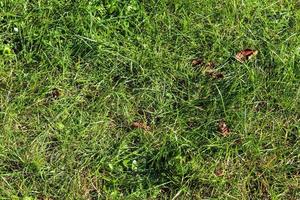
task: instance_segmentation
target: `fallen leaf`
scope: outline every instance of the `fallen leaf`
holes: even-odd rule
[[[147,131],[150,130],[150,125],[149,127],[146,123],[137,121],[138,122],[133,122],[132,125],[133,129],[134,128],[142,129]]]
[[[48,93],[46,95],[46,101],[48,102],[58,99],[61,95],[61,94],[60,90],[59,90],[55,88],[53,89]]]
[[[219,177],[224,175],[224,171],[220,168],[216,168],[214,172],[216,176],[218,176]]]
[[[60,91],[57,89],[53,89],[51,93],[51,97],[55,99],[57,99],[60,95]]]
[[[193,59],[191,63],[193,66],[197,66],[203,64],[204,61],[202,59],[196,58],[198,59]]]
[[[214,68],[215,66],[215,62],[211,61],[206,63],[203,59],[201,59],[197,58],[197,59],[192,60],[192,64],[194,67],[199,66],[201,66],[201,70],[204,71],[202,72],[209,76],[216,79],[220,79],[224,78],[224,74],[216,71]]]
[[[219,132],[220,132],[222,136],[227,137],[225,136],[229,136],[230,132],[230,130],[226,124],[224,120],[221,120],[218,125]]]
[[[207,73],[206,74],[211,77],[217,79],[223,79],[224,78],[224,74],[216,71],[210,70],[205,72]]]
[[[224,78],[224,74],[219,72],[215,72],[217,73],[214,73],[214,78],[219,79],[223,79]]]
[[[211,77],[216,79],[220,79],[224,78],[224,74],[215,70],[214,67],[215,69],[215,63],[211,61],[212,62],[208,62],[205,66],[204,70],[205,74]]]
[[[206,65],[206,69],[214,69],[215,65],[215,64],[212,60],[210,63],[209,61]]]
[[[243,63],[248,60],[252,58],[253,56],[257,55],[258,51],[256,50],[249,49],[245,49],[237,53],[235,57],[239,62]]]

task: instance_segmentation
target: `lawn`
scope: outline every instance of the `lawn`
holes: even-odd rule
[[[0,0],[0,199],[29,200],[50,200],[73,199],[79,200],[118,199],[300,199],[300,3],[295,0],[221,0],[35,0]],[[241,63],[235,58],[237,53],[245,49],[253,49],[259,53]]]

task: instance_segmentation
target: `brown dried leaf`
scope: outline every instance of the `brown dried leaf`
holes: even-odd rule
[[[133,122],[132,125],[133,128],[143,129],[143,130],[147,131],[151,129],[150,126],[148,126],[145,122],[135,121],[137,122]]]
[[[216,71],[211,70],[207,70],[209,71],[206,71],[206,74],[211,77],[217,79],[223,79],[224,78],[224,74]]]
[[[217,73],[214,73],[214,78],[219,79],[223,79],[224,78],[224,74],[219,72],[215,72]]]
[[[202,59],[194,59],[193,61],[192,59],[192,64],[194,67],[199,66],[201,67],[202,72],[209,76],[216,79],[220,79],[224,78],[224,74],[216,71],[214,68],[215,68],[215,62],[212,61],[208,62],[204,62],[204,60]]]
[[[235,57],[238,61],[242,63],[250,59],[254,56],[257,55],[258,51],[256,50],[249,49],[245,49],[237,53]]]
[[[196,58],[198,59],[193,59],[191,63],[193,66],[197,66],[203,64],[204,61],[202,59]]]
[[[203,71],[206,75],[211,77],[215,79],[220,79],[224,78],[224,74],[219,72],[214,69],[215,67],[215,63],[213,61],[209,61],[211,62],[206,63],[204,67],[203,66]]]
[[[221,135],[225,137],[230,135],[230,130],[226,124],[224,120],[221,120],[218,125],[219,133],[220,131]]]
[[[205,74],[215,79],[222,79],[224,78],[224,74],[214,69],[215,64],[213,62],[209,62],[206,66],[204,70]]]
[[[219,166],[219,168],[216,168],[214,172],[216,176],[218,176],[219,177],[224,175],[224,173],[223,168],[222,170]]]
[[[51,98],[56,99],[61,95],[59,90],[58,89],[54,89],[52,90],[50,96],[51,94]]]
[[[62,94],[61,93],[59,89],[55,88],[54,88],[45,95],[45,101],[46,105],[53,101],[57,100]]]
[[[211,61],[207,63],[205,67],[207,67],[205,68],[211,70],[214,69],[215,65],[216,64],[212,61]]]

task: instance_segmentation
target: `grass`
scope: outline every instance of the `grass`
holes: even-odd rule
[[[68,199],[300,199],[300,67],[300,3],[294,0],[269,1],[249,0],[216,1],[204,0],[130,0],[126,1],[110,0],[38,1],[20,0],[1,0],[0,6],[0,199],[41,199],[45,200]],[[192,66],[190,61],[195,58],[201,58],[208,62],[216,62],[216,69],[225,75],[223,79],[214,79]],[[240,63],[234,59],[235,53],[246,48],[253,48],[260,52],[250,62]],[[224,137],[218,131],[218,122],[223,119],[230,129],[230,136]],[[146,122],[150,130],[131,127],[132,122]]]

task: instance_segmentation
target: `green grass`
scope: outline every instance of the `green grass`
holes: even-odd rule
[[[123,1],[113,0],[35,0],[1,0],[0,5],[0,199],[40,199],[44,200],[77,199],[190,199],[300,199],[300,3],[295,0],[249,0],[214,1],[210,0],[134,0]],[[222,79],[213,79],[191,65],[191,60],[198,57],[216,64],[216,69],[226,76]],[[234,59],[235,53],[246,48],[253,48],[260,52],[250,62],[240,63]],[[229,137],[223,137],[218,131],[218,122],[224,119],[231,131]],[[152,130],[135,129],[130,125],[136,121],[147,122]]]

